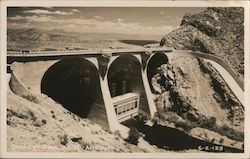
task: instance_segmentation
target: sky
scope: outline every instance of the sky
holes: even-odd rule
[[[8,7],[7,22],[9,29],[14,29],[35,28],[45,30],[52,30],[57,29],[62,30],[68,32],[91,33],[112,33],[135,34],[162,35],[169,32],[179,26],[182,18],[186,13],[197,13],[204,10],[205,8],[183,8],[143,7],[81,7]]]

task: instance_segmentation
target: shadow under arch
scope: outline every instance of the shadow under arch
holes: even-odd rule
[[[140,84],[139,86],[140,81],[142,81],[141,74],[141,67],[140,63],[138,59],[132,55],[120,55],[119,57],[115,59],[109,68],[108,73],[108,83],[111,95],[111,97],[113,97],[127,93],[131,92],[135,92],[138,93]]]
[[[47,95],[56,101],[61,104],[67,109],[73,113],[78,115],[82,117],[87,117],[89,114],[92,106],[98,101],[99,103],[103,101],[100,85],[98,71],[95,65],[89,61],[81,57],[67,57],[69,58],[64,58],[50,67],[45,73],[42,79],[41,86],[41,92]]]
[[[159,67],[164,64],[166,64],[170,61],[169,60],[166,54],[162,53],[155,53],[149,60],[147,66],[146,71],[147,69],[147,76],[151,91],[152,92],[154,92],[154,90],[152,86],[152,79],[154,75],[158,72],[157,69]]]
[[[107,76],[108,80],[108,84],[111,95],[111,97],[113,97],[128,93],[130,92],[138,94],[140,97],[139,105],[139,109],[145,111],[147,114],[149,111],[148,104],[144,86],[143,84],[142,75],[142,70],[140,61],[134,56],[132,55],[127,54],[125,55],[121,55],[113,61],[109,68]]]

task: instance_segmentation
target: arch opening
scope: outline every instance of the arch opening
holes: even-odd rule
[[[141,77],[141,69],[140,62],[134,56],[130,55],[121,55],[112,63],[109,69],[108,74],[108,82],[111,95],[111,97],[113,97],[128,93],[130,92],[139,93],[139,92],[141,85],[142,78]]]
[[[159,74],[159,72],[158,68],[162,66],[164,64],[168,64],[169,62],[167,55],[166,55],[163,53],[155,53],[149,60],[148,64],[147,65],[147,76],[149,83],[151,91],[152,92],[154,93],[155,91],[152,84],[152,79],[158,72]]]
[[[144,111],[145,113],[149,113],[148,103],[142,78],[141,66],[140,62],[135,56],[131,55],[121,55],[116,59],[114,60],[109,69],[107,77],[108,77],[108,83],[113,103],[114,108],[119,122],[122,122],[132,117],[137,115],[139,111]]]
[[[83,58],[79,57],[72,57],[66,58],[61,60],[55,64],[50,67],[45,73],[42,79],[41,86],[41,92],[47,95],[59,103],[63,105],[65,108],[73,113],[78,115],[82,117],[88,117],[89,114],[92,107],[96,102],[100,102],[102,95],[100,88],[100,84],[98,72],[94,64]]]

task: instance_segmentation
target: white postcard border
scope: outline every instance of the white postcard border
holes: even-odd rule
[[[249,9],[249,2],[245,1],[185,1],[78,1],[80,0],[74,1],[32,1],[14,0],[9,1],[0,1],[1,5],[0,11],[1,15],[1,45],[0,43],[1,49],[1,77],[0,85],[1,91],[1,121],[1,152],[0,157],[9,158],[33,158],[37,157],[42,158],[249,158],[250,144],[250,130],[249,126],[250,116],[249,112],[250,100],[249,96],[250,94],[250,72],[249,70],[250,66],[249,49],[250,51],[249,40],[249,18],[250,14]],[[245,101],[246,105],[245,110],[245,145],[245,152],[240,154],[230,153],[207,153],[203,152],[195,153],[181,153],[177,152],[163,153],[66,153],[58,152],[47,153],[43,152],[39,153],[18,152],[14,153],[7,152],[6,137],[7,133],[6,124],[6,118],[7,98],[6,94],[7,90],[6,81],[7,81],[6,70],[6,63],[7,59],[6,57],[7,35],[7,7],[15,7],[13,6],[38,7],[46,6],[69,7],[137,7],[223,7],[244,7],[245,27],[244,37],[245,39],[244,43],[245,75]]]

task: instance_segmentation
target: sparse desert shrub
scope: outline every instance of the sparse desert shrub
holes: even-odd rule
[[[106,129],[104,129],[104,131],[110,134],[112,134],[112,132],[110,130]],[[89,124],[85,125],[88,126],[88,125]]]
[[[233,110],[231,109],[230,108],[228,114],[227,118],[229,119],[233,119],[235,115]]]
[[[143,111],[139,111],[139,112],[138,116],[140,121],[143,121],[150,120],[150,116],[146,113]]]
[[[68,137],[65,133],[64,135],[61,136],[61,135],[58,136],[60,140],[60,142],[61,144],[66,146],[68,143]]]
[[[238,70],[239,73],[244,75],[244,68],[242,68]]]
[[[22,119],[28,119],[29,117],[27,115],[17,111],[15,111],[11,109],[7,109],[8,113],[7,112],[7,117],[10,117],[15,116]]]
[[[223,143],[224,141],[224,139],[222,138],[220,138],[219,143]]]
[[[212,119],[208,120],[209,121],[211,121],[206,123],[202,125],[201,126],[201,127],[206,128],[213,131],[217,132],[222,135],[226,136],[231,139],[233,140],[240,141],[244,141],[244,133],[233,129],[234,128],[231,128],[227,125],[224,124],[223,126],[219,126],[215,124],[211,124],[214,123],[214,119],[210,120]]]
[[[45,119],[42,119],[42,123],[45,125],[47,122]]]
[[[166,116],[168,121],[172,122],[176,122],[179,118],[177,117],[179,116],[172,113],[168,113]]]
[[[41,127],[41,123],[37,121],[32,124],[36,127]]]
[[[115,131],[113,134],[117,136],[121,137],[121,135],[119,131]]]
[[[99,134],[99,131],[92,131],[92,134]]]
[[[82,149],[89,149],[91,146],[91,144],[87,142],[82,141],[78,144],[80,144]]]
[[[11,111],[13,110],[7,108],[7,118],[11,118],[13,116]]]
[[[206,128],[210,128],[215,126],[216,124],[216,118],[215,117],[211,117],[206,119],[205,119],[203,123],[202,122],[202,127]]]
[[[214,137],[211,141],[213,144],[215,142],[215,138]]]
[[[8,119],[7,121],[7,125],[11,125],[11,123]]]
[[[212,71],[210,67],[209,69],[209,65],[205,62],[204,61],[202,58],[197,58],[199,65],[201,71],[206,74],[211,74]]]
[[[187,131],[191,130],[192,128],[197,127],[197,124],[194,122],[189,121],[188,119],[184,121],[180,121],[177,115],[176,117],[174,114],[170,114],[164,115],[161,116],[161,113],[156,113],[155,117],[152,120],[153,123],[156,124],[163,123],[167,121],[171,123],[174,123],[176,127],[178,127],[182,128]],[[163,116],[165,117],[162,117]],[[164,118],[166,119],[163,119]]]
[[[86,142],[82,140],[82,137],[74,137],[76,138],[71,138],[71,141],[76,142],[80,145],[82,149],[87,150],[85,149],[90,149],[91,145],[91,143]],[[92,143],[92,145],[97,145],[94,143]],[[102,138],[100,139],[104,141],[104,139]]]
[[[234,140],[240,141],[244,141],[244,133],[240,132],[237,131],[224,124],[220,130],[221,133]]]
[[[28,113],[31,114],[30,117],[33,122],[32,121],[33,126],[38,127],[40,127],[46,124],[48,122],[44,119],[40,120],[37,120],[37,118],[34,114],[33,112]]]
[[[22,97],[30,101],[31,102],[35,103],[39,103],[38,99],[34,96],[32,95],[26,95],[22,96]]]
[[[32,121],[36,121],[37,119],[37,118],[34,113],[35,112],[33,112],[30,110],[28,110],[27,113],[29,117]]]
[[[128,138],[125,140],[131,144],[137,145],[139,141],[138,142],[140,135],[140,134],[138,130],[134,127],[131,127],[130,129]]]
[[[101,137],[99,138],[103,141],[105,141],[105,139]],[[116,140],[117,138],[120,139],[118,137],[115,137]]]
[[[234,142],[230,144],[233,146],[238,143],[237,142],[237,141]]]
[[[161,120],[155,116],[151,119],[152,124],[153,123],[156,124]]]
[[[195,127],[197,126],[193,123],[189,121],[176,121],[174,122],[176,127],[180,127],[187,131],[188,131],[194,128]]]
[[[70,139],[74,142],[76,142],[81,143],[82,141],[82,137],[75,137]]]
[[[230,127],[228,125],[224,124],[222,127],[223,130],[226,131],[230,131]]]
[[[156,113],[155,114],[156,119],[158,117],[160,119],[165,121],[166,119],[165,113],[163,109],[158,109]]]

